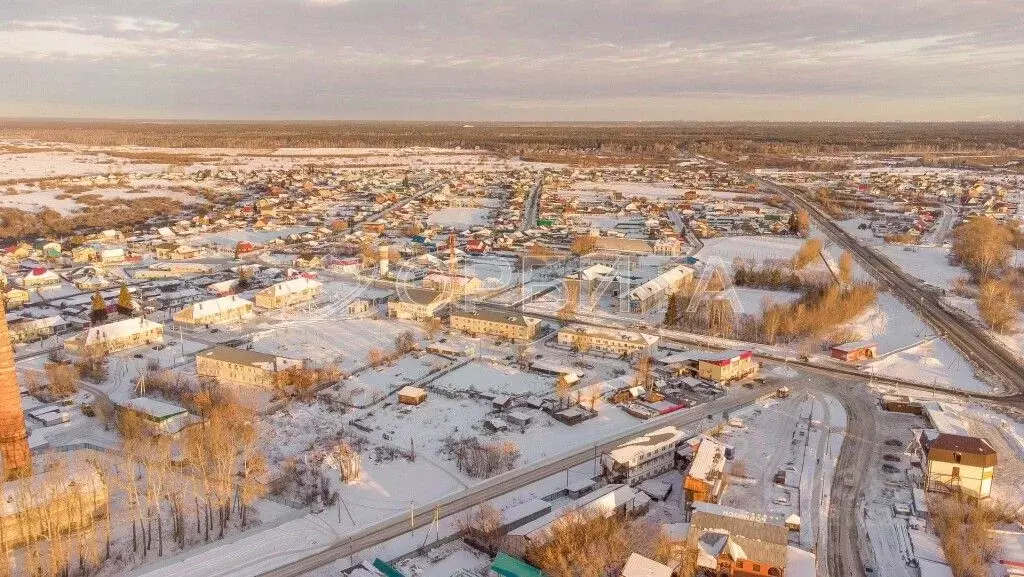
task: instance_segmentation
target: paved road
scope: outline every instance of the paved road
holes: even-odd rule
[[[523,215],[523,219],[519,228],[520,232],[535,227],[539,214],[540,202],[540,198],[543,186],[544,178],[542,173],[537,179],[527,198],[524,202]]]
[[[819,383],[810,382],[802,386],[837,398],[843,406],[847,416],[847,424],[843,446],[840,452],[833,477],[827,521],[828,529],[828,542],[824,548],[828,576],[838,576],[865,577],[860,547],[858,519],[862,510],[861,502],[867,482],[867,468],[874,446],[881,441],[877,436],[875,421],[877,407],[858,381],[835,382],[826,387]]]
[[[852,254],[875,279],[883,282],[909,306],[916,308],[921,317],[959,349],[976,365],[993,375],[1016,393],[1014,397],[1003,399],[1004,403],[1019,405],[1024,404],[1024,368],[1014,354],[998,343],[984,330],[962,316],[952,312],[942,303],[940,294],[925,287],[886,258],[858,242],[815,205],[797,191],[760,177],[750,176],[765,188],[789,198],[800,207],[804,208],[819,227],[834,241]]]
[[[463,491],[416,509],[412,527],[408,514],[399,515],[363,529],[324,550],[280,568],[265,572],[259,577],[297,577],[360,551],[384,542],[432,522],[434,510],[437,506],[442,518],[462,512],[480,504],[594,459],[597,455],[637,436],[657,428],[670,425],[686,428],[705,424],[711,416],[718,421],[724,412],[731,412],[749,404],[767,391],[739,389],[724,397],[686,410],[655,418],[584,447],[499,475]]]

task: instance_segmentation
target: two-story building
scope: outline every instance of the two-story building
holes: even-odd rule
[[[234,295],[230,295],[194,303],[174,314],[173,318],[175,322],[190,325],[210,325],[237,322],[250,318],[254,315],[254,306],[252,302]]]
[[[132,318],[108,324],[91,327],[84,332],[68,339],[65,343],[65,347],[69,352],[78,353],[85,352],[94,347],[102,352],[111,353],[136,347],[155,344],[163,342],[163,325],[143,318]]]
[[[256,293],[255,298],[255,304],[265,309],[277,309],[311,301],[317,297],[322,291],[322,283],[302,276],[275,284]]]
[[[625,356],[651,354],[656,351],[659,337],[636,332],[579,325],[571,325],[558,331],[558,344],[585,351],[592,350],[616,356]]]
[[[401,286],[389,300],[388,305],[388,316],[392,318],[422,320],[433,317],[449,303],[450,296],[438,291]]]
[[[997,452],[987,440],[983,438],[950,434],[939,434],[930,440],[922,434],[921,445],[925,457],[922,463],[925,473],[925,487],[926,491],[956,493],[975,499],[985,499],[991,496],[992,481],[998,458]]]
[[[672,426],[668,426],[631,440],[618,446],[602,455],[601,461],[604,474],[609,481],[634,486],[646,480],[662,474],[674,468],[676,463],[676,453],[679,446],[684,440],[684,432]]]
[[[197,353],[195,357],[197,376],[211,378],[223,383],[232,383],[272,388],[278,383],[279,375],[290,367],[302,367],[303,361],[265,353],[222,346],[218,346]]]
[[[541,320],[537,318],[509,312],[486,308],[478,308],[474,310],[453,311],[450,316],[450,323],[452,328],[472,335],[487,335],[506,339],[510,341],[530,341],[536,337]]]

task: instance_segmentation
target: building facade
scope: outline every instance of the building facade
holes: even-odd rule
[[[510,341],[529,341],[535,339],[541,320],[537,318],[490,309],[481,308],[473,311],[455,311],[450,314],[450,323],[452,328],[473,335],[487,335],[506,339]]]
[[[759,364],[754,360],[752,351],[725,351],[706,355],[698,361],[698,374],[700,378],[721,383],[756,375],[759,369]]]
[[[210,325],[237,322],[250,318],[254,315],[254,306],[252,302],[233,295],[222,297],[194,303],[176,313],[173,318],[175,322],[190,325]]]
[[[985,438],[946,434],[939,434],[936,438],[922,445],[926,457],[924,465],[926,472],[925,487],[927,491],[937,492],[956,493],[978,500],[990,497],[993,477],[998,458],[997,453]]]
[[[584,351],[592,350],[616,356],[625,356],[651,354],[657,350],[658,336],[626,331],[618,331],[578,325],[574,325],[560,329],[558,333],[558,343],[562,345],[580,349]]]
[[[132,318],[108,324],[91,327],[84,332],[65,341],[65,347],[69,352],[78,353],[87,352],[92,346],[105,353],[112,353],[136,347],[162,343],[164,329],[163,325],[143,318]]]
[[[278,309],[311,301],[322,293],[322,283],[303,277],[299,277],[272,285],[256,293],[255,298],[255,304],[265,309]]]
[[[197,376],[214,379],[220,382],[241,384],[269,388],[273,388],[278,384],[281,373],[291,367],[302,367],[303,361],[269,354],[223,346],[216,347],[197,353],[195,359]]]

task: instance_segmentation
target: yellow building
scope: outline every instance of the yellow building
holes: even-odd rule
[[[722,383],[756,375],[759,369],[759,365],[754,359],[751,351],[732,351],[705,354],[698,360],[698,376],[703,379]]]
[[[926,472],[925,487],[927,491],[957,493],[976,499],[984,499],[990,497],[994,470],[997,463],[997,453],[985,438],[946,434],[940,434],[931,441],[923,440],[922,445],[926,459]]]
[[[275,284],[260,291],[255,296],[255,304],[265,309],[277,309],[310,301],[317,297],[322,291],[322,283],[302,276],[290,280]]]
[[[512,341],[525,341],[532,340],[536,337],[541,320],[537,318],[491,309],[482,308],[472,311],[455,311],[450,314],[450,323],[452,328],[473,335],[485,335],[503,338]]]
[[[111,353],[140,346],[144,346],[163,342],[163,325],[143,318],[132,318],[112,323],[91,327],[84,332],[69,339],[65,343],[65,348],[70,352],[77,353],[84,352],[93,347],[107,353]]]
[[[211,325],[235,322],[239,322],[254,315],[252,302],[234,295],[230,295],[191,304],[175,314],[173,318],[176,323],[192,325]]]
[[[218,346],[196,354],[196,372],[201,377],[211,378],[224,383],[233,383],[270,388],[274,387],[281,372],[293,366],[302,366],[302,361],[269,354],[223,346]]]
[[[73,248],[71,252],[73,262],[78,263],[82,263],[94,261],[98,259],[98,253],[95,247],[86,245]]]
[[[388,316],[392,318],[418,320],[424,320],[432,317],[448,303],[448,299],[443,293],[431,290],[403,287],[399,287],[398,294],[388,302]]]
[[[657,349],[658,336],[626,331],[577,325],[573,325],[560,330],[558,334],[558,343],[562,345],[580,349],[584,351],[596,351],[617,356],[624,356],[648,354],[652,353]]]

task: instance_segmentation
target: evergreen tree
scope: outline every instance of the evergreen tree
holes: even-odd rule
[[[126,285],[122,285],[118,298],[117,307],[118,312],[123,315],[131,315],[134,311],[134,305],[133,298]]]
[[[678,294],[671,294],[669,297],[663,325],[670,326],[675,324],[679,316],[678,305]]]
[[[90,316],[93,323],[98,323],[106,320],[108,315],[106,308],[106,304],[103,298],[97,289],[92,298],[92,310]]]

